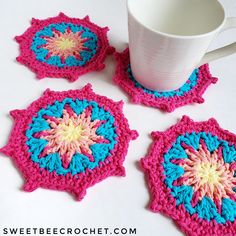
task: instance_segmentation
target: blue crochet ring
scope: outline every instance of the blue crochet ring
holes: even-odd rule
[[[145,93],[153,95],[157,98],[162,98],[160,97],[168,98],[178,96],[182,96],[190,91],[197,85],[198,79],[198,69],[195,69],[189,78],[183,86],[176,90],[163,92],[156,91],[148,89],[141,85],[135,78],[132,73],[130,63],[127,70],[129,78],[133,81],[136,88],[141,88]]]
[[[97,52],[98,44],[98,39],[96,34],[92,32],[89,28],[83,26],[70,23],[58,23],[56,24],[51,24],[36,33],[33,40],[31,47],[32,50],[35,54],[38,61],[46,63],[52,66],[56,66],[62,68],[64,67],[83,66],[92,59]],[[47,42],[45,38],[49,39],[54,37],[54,32],[59,32],[64,34],[68,30],[74,33],[81,32],[81,38],[88,40],[84,44],[85,50],[79,52],[81,60],[77,59],[73,54],[69,56],[63,61],[61,57],[57,55],[51,56],[49,50],[44,48]]]
[[[187,145],[187,149],[192,148],[194,153],[199,151],[199,146],[203,140],[209,153],[212,153],[222,147],[222,157],[223,163],[231,164],[236,161],[236,150],[234,146],[229,144],[227,141],[218,138],[210,133],[201,132],[197,133],[193,132],[191,133],[187,133],[178,137],[176,141],[169,150],[164,156],[164,163],[163,163],[165,179],[165,184],[171,191],[172,196],[176,199],[177,206],[183,204],[187,212],[188,212],[192,215],[196,213],[200,218],[205,219],[209,221],[213,219],[218,223],[222,223],[224,224],[228,221],[233,222],[236,218],[236,202],[229,198],[223,198],[221,204],[221,213],[218,212],[217,206],[215,202],[209,197],[205,196],[200,200],[197,203],[193,208],[192,203],[194,193],[193,187],[185,184],[180,184],[176,185],[175,182],[185,174],[186,174],[186,170],[181,166],[180,166],[174,162],[177,161],[190,159],[188,154],[187,156],[186,149],[182,146]],[[236,177],[236,171],[234,175]]]
[[[85,172],[86,169],[93,169],[99,166],[100,163],[105,161],[105,160],[110,154],[111,150],[113,150],[116,143],[117,143],[116,138],[117,137],[115,125],[115,120],[110,112],[106,111],[95,102],[94,101],[80,100],[73,100],[69,98],[65,98],[62,102],[57,101],[52,105],[48,105],[47,108],[39,110],[36,117],[34,117],[32,122],[29,126],[29,128],[26,132],[27,141],[26,143],[28,147],[31,159],[41,167],[51,172],[55,171],[59,175],[65,175],[69,173],[73,175],[80,173]],[[94,161],[89,160],[88,156],[80,153],[77,153],[74,155],[68,168],[64,168],[61,161],[60,154],[57,152],[49,154],[45,156],[41,156],[41,155],[48,144],[48,141],[36,136],[37,134],[46,130],[50,130],[51,128],[48,123],[49,118],[53,119],[57,119],[63,117],[63,111],[68,105],[78,117],[81,114],[89,107],[91,108],[91,121],[97,120],[105,122],[97,128],[96,133],[98,135],[109,141],[108,143],[97,143],[90,146],[90,147]]]

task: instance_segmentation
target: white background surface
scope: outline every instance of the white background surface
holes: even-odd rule
[[[124,49],[128,40],[125,0],[101,0],[97,1],[89,0],[26,0],[22,1],[16,0],[0,1],[0,27],[1,31],[0,42],[0,146],[5,145],[12,126],[12,121],[8,115],[9,111],[13,109],[23,109],[40,96],[45,89],[49,87],[54,90],[63,90],[80,88],[88,82],[92,83],[95,92],[108,96],[117,101],[123,99],[126,103],[124,107],[124,112],[128,119],[132,129],[137,129],[140,134],[139,139],[131,143],[125,163],[127,174],[126,178],[118,177],[111,177],[89,189],[86,196],[82,202],[76,202],[68,193],[39,189],[31,193],[21,191],[23,181],[20,175],[9,158],[0,155],[0,227],[75,227],[137,227],[137,236],[177,236],[182,235],[169,219],[159,214],[154,214],[146,209],[149,197],[142,172],[137,167],[138,160],[146,154],[147,149],[151,142],[149,133],[154,130],[164,130],[174,123],[184,114],[191,116],[195,120],[205,120],[211,117],[215,117],[222,127],[236,133],[236,55],[211,63],[212,75],[219,77],[219,82],[211,87],[204,95],[206,102],[201,105],[192,105],[177,109],[174,113],[168,114],[155,109],[131,104],[125,94],[111,82],[115,67],[115,60],[111,57],[107,58],[105,70],[99,73],[91,73],[82,77],[74,83],[70,83],[62,79],[46,79],[38,81],[30,70],[16,62],[15,58],[18,54],[18,45],[13,39],[15,35],[20,35],[28,28],[31,17],[43,19],[51,16],[55,16],[61,11],[73,17],[82,17],[88,14],[95,23],[102,26],[107,26],[111,29],[109,33],[110,43],[120,51]],[[236,30],[231,30],[220,35],[211,47],[215,48],[236,40]],[[228,16],[236,16],[236,0],[221,0]]]

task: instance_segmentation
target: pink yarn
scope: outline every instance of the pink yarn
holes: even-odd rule
[[[189,236],[236,236],[236,221],[232,222],[227,221],[225,224],[220,224],[214,220],[208,221],[199,217],[196,212],[192,215],[187,212],[183,204],[177,206],[176,201],[171,192],[164,182],[166,177],[164,173],[163,162],[164,164],[164,156],[170,149],[180,135],[193,132],[195,133],[202,132],[210,133],[216,136],[220,139],[225,140],[231,145],[236,146],[236,136],[228,131],[221,128],[215,119],[212,118],[204,122],[195,122],[185,115],[177,124],[172,126],[164,132],[152,132],[152,137],[154,141],[147,155],[141,159],[141,166],[145,174],[148,186],[151,196],[149,207],[152,212],[159,212],[173,219],[173,220],[183,233]],[[181,164],[184,159],[176,159]]]
[[[38,80],[46,77],[59,78],[65,78],[72,82],[78,79],[78,77],[86,73],[93,71],[98,71],[103,70],[105,66],[104,62],[107,55],[114,53],[114,48],[110,46],[108,41],[107,34],[109,28],[107,27],[102,28],[91,22],[90,23],[89,15],[82,19],[71,18],[67,16],[63,13],[61,13],[56,17],[49,18],[44,20],[32,19],[31,23],[31,27],[29,27],[23,35],[14,37],[20,46],[20,54],[17,58],[17,61],[26,66],[36,73]],[[97,35],[98,39],[98,48],[96,53],[89,62],[82,66],[66,66],[62,68],[55,66],[40,61],[36,59],[36,56],[31,47],[35,34],[51,24],[56,24],[59,23],[69,23],[86,27],[90,29],[93,33]],[[80,42],[85,42],[85,40]],[[83,49],[83,47],[80,48]]]
[[[129,54],[129,50],[128,48],[121,53],[115,53],[115,57],[117,62],[116,72],[113,81],[118,85],[126,92],[130,95],[131,101],[137,104],[141,104],[152,107],[158,108],[165,111],[170,112],[174,111],[177,108],[188,104],[197,103],[204,103],[202,96],[210,84],[217,82],[217,78],[213,77],[212,76],[209,70],[208,64],[204,65],[199,68],[199,72],[197,85],[188,92],[181,96],[167,97],[159,97],[161,98],[156,97],[152,94],[145,93],[141,88],[134,86],[134,82],[129,78],[127,71],[128,66],[130,62]]]
[[[137,131],[129,129],[128,121],[124,116],[122,111],[123,101],[115,102],[106,97],[95,94],[92,89],[90,83],[80,90],[71,90],[63,92],[55,92],[48,89],[45,91],[42,97],[32,103],[27,109],[21,110],[13,110],[10,113],[14,120],[14,126],[11,133],[8,144],[0,150],[4,154],[12,158],[12,159],[22,174],[26,182],[23,189],[28,192],[33,191],[40,187],[48,189],[52,189],[64,191],[74,194],[77,200],[82,200],[86,193],[86,189],[95,184],[110,176],[125,176],[125,170],[123,166],[123,163],[128,150],[129,141],[136,139],[138,135]],[[58,101],[59,102],[63,101],[66,98],[93,101],[99,104],[104,109],[109,112],[115,118],[116,138],[117,143],[115,145],[109,156],[104,161],[99,163],[99,166],[93,169],[86,169],[84,172],[73,175],[69,173],[65,175],[58,175],[55,171],[51,172],[45,169],[39,167],[39,165],[31,160],[30,153],[26,144],[27,140],[26,133],[27,132],[34,116],[35,118],[39,110],[44,109]],[[89,116],[89,111],[84,110]]]

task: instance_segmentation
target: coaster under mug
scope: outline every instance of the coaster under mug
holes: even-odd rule
[[[131,70],[130,63],[129,49],[127,48],[121,53],[115,53],[115,57],[117,61],[117,65],[115,75],[112,80],[118,85],[126,92],[130,95],[131,101],[137,104],[141,104],[152,107],[158,108],[164,111],[168,112],[172,112],[177,108],[188,104],[197,103],[203,103],[204,101],[202,96],[206,90],[211,84],[215,84],[218,79],[212,76],[209,69],[209,65],[207,64],[204,65],[195,70],[186,82],[182,87],[176,90],[165,92],[154,91],[147,89],[137,82],[133,75]]]

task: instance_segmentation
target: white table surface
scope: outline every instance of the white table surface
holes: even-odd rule
[[[76,202],[68,193],[41,189],[28,193],[22,192],[23,179],[9,158],[0,155],[0,230],[4,227],[109,227],[137,227],[137,236],[178,236],[183,235],[169,219],[159,214],[155,214],[146,209],[150,197],[145,183],[143,174],[136,165],[139,159],[145,155],[151,142],[149,134],[152,130],[164,130],[177,121],[182,115],[186,114],[198,121],[205,120],[211,117],[215,117],[222,127],[236,133],[236,55],[211,63],[211,70],[213,75],[219,77],[219,82],[208,89],[204,96],[206,100],[203,105],[191,105],[180,108],[170,114],[161,112],[157,109],[131,104],[126,94],[112,83],[111,79],[114,73],[115,62],[111,55],[106,61],[106,69],[99,73],[91,73],[83,76],[76,82],[70,83],[63,79],[46,79],[38,81],[30,70],[16,62],[15,58],[18,54],[18,45],[13,39],[15,35],[20,35],[28,28],[31,17],[43,19],[51,16],[55,16],[61,11],[73,17],[82,17],[88,14],[95,23],[102,26],[110,26],[109,36],[111,44],[121,51],[126,47],[128,41],[126,8],[125,0],[101,0],[97,1],[89,0],[26,0],[22,1],[16,0],[0,0],[0,27],[1,31],[0,44],[0,146],[6,144],[12,125],[12,121],[8,115],[9,110],[26,108],[31,102],[40,97],[43,91],[49,87],[54,90],[64,90],[81,88],[88,82],[92,83],[95,92],[109,97],[117,101],[123,99],[125,102],[124,111],[132,129],[137,129],[140,135],[138,140],[131,142],[125,164],[127,174],[126,178],[118,177],[111,177],[89,189],[86,196],[82,202]],[[219,47],[236,39],[236,30],[231,30],[220,35],[210,48]],[[221,0],[228,16],[236,16],[236,0]]]

